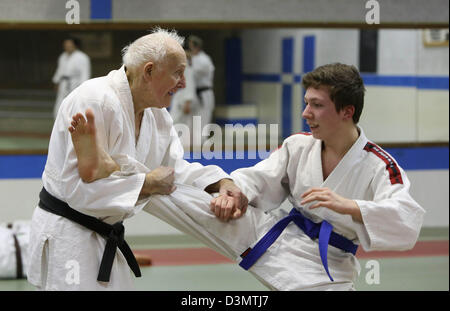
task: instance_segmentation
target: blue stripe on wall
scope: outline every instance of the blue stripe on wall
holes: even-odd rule
[[[41,178],[43,172],[46,164],[47,156],[45,155],[4,155],[0,157],[0,179],[25,178]]]
[[[304,74],[314,70],[315,66],[315,36],[305,36],[303,40],[303,71],[302,71]],[[305,119],[302,119],[302,130],[308,132],[310,131],[310,128]],[[303,90],[303,96],[301,100],[303,104],[303,111],[306,107],[303,99],[305,94],[306,90]]]
[[[96,19],[105,19],[107,20],[112,19],[112,0],[91,0],[90,4],[91,8],[91,14],[90,18],[95,20]]]
[[[285,138],[289,137],[292,133],[292,85],[285,84],[282,88],[282,137]]]
[[[443,146],[441,147],[393,148],[385,148],[386,151],[394,157],[402,168],[406,170],[449,170],[449,146]],[[0,157],[0,179],[24,178],[41,178],[45,165],[47,159],[47,155],[4,155]],[[249,159],[248,154],[246,151],[243,159],[236,159],[236,155],[231,159],[213,159],[209,160],[203,159],[196,160],[191,156],[189,162],[199,162],[205,165],[215,164],[220,166],[228,172],[238,168],[252,166],[261,160],[259,159]]]
[[[365,85],[383,86],[400,87],[414,87],[420,89],[428,89],[445,90],[449,90],[449,77],[431,76],[392,76],[369,74],[361,74]]]
[[[219,125],[219,126],[223,126],[226,124],[231,124],[233,125],[240,124],[244,126],[248,124],[252,124],[256,126],[258,123],[258,119],[256,118],[237,119],[235,119],[217,118],[215,119],[215,123]]]
[[[365,74],[361,74],[364,81],[365,85],[388,86],[397,87],[415,87],[420,89],[449,90],[449,77],[434,76],[390,76]],[[281,82],[281,74],[246,74],[242,76],[244,81],[255,82]],[[301,82],[301,75],[294,75],[294,82],[298,83]]]
[[[422,77],[418,76],[417,79],[417,88],[420,89],[434,89],[445,90],[449,90],[449,77]]]
[[[416,77],[412,76],[387,76],[372,74],[374,75],[368,74],[361,74],[362,77],[365,85],[388,86],[412,87],[416,87]]]
[[[393,156],[399,164],[404,170],[449,170],[449,147],[411,147],[409,148],[385,148],[384,150]],[[207,160],[205,159],[193,160],[193,156],[189,156],[189,162],[194,162],[198,161],[204,165],[218,165],[228,173],[230,173],[234,170],[239,168],[253,166],[261,160],[259,159],[248,159],[248,153],[245,152],[245,159],[237,159],[233,156],[234,159],[215,159]]]
[[[243,79],[244,81],[255,82],[281,82],[281,75],[279,74],[243,74]]]
[[[282,91],[282,130],[282,137],[285,138],[292,134],[292,95],[293,89],[291,84],[283,84]],[[294,38],[284,38],[282,41],[282,72],[286,74],[293,74],[294,58]]]
[[[305,36],[303,40],[303,71],[301,72],[305,73],[309,72],[313,70],[314,70],[315,64],[315,36]]]
[[[285,73],[291,73],[293,72],[293,68],[294,58],[293,60],[294,54],[294,42],[293,38],[284,38],[282,41],[282,72]]]
[[[244,81],[251,82],[281,82],[281,75],[279,74],[243,74],[242,76],[242,80]],[[300,83],[301,81],[301,75],[296,74],[292,77],[294,78],[294,83]]]
[[[385,150],[394,157],[401,167],[406,170],[421,170],[444,169],[449,169],[449,147],[420,147],[416,148],[386,148]]]
[[[208,160],[204,159],[196,160],[191,156],[187,161],[192,163],[193,162],[199,162],[204,165],[216,165],[222,168],[225,172],[229,174],[230,173],[237,169],[244,167],[250,167],[255,165],[262,160],[258,159],[260,158],[252,159],[248,159],[247,154],[245,154],[245,158],[237,160],[238,159],[225,159],[224,156],[220,159],[212,159]]]
[[[241,104],[242,102],[242,47],[240,38],[230,38],[225,41],[225,81],[226,103],[232,105],[237,104]]]

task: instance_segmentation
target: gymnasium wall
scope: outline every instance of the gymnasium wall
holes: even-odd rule
[[[448,142],[448,46],[440,47],[424,47],[422,40],[422,30],[390,30],[380,29],[379,33],[378,52],[378,70],[374,73],[362,73],[367,90],[364,109],[360,123],[368,136],[375,141],[382,143],[429,142]],[[290,128],[286,129],[285,136],[291,132],[302,131],[301,115],[303,91],[300,84],[301,75],[313,68],[327,63],[338,62],[359,66],[359,30],[345,29],[338,30],[296,29],[273,30],[244,30],[241,37],[242,43],[242,99],[245,104],[253,104],[259,107],[257,117],[260,123],[280,123],[283,118],[283,113],[290,116]],[[292,86],[292,99],[283,98],[283,86]],[[288,59],[293,59],[289,69],[283,69],[283,64]],[[290,41],[292,47],[282,48],[285,41]],[[308,41],[313,43],[305,46]],[[310,57],[305,57],[310,52]]]
[[[449,196],[448,191],[449,85],[448,46],[436,47],[425,47],[422,40],[423,30],[402,30],[380,29],[378,33],[377,72],[362,74],[366,87],[365,105],[359,125],[363,128],[369,139],[383,146],[393,155],[407,172],[412,184],[412,195],[427,211],[424,226],[448,226],[448,216]],[[244,30],[240,38],[242,46],[242,106],[256,106],[256,114],[247,116],[261,123],[279,123],[283,137],[308,129],[301,119],[304,91],[300,86],[301,76],[313,68],[327,63],[340,62],[354,65],[359,68],[359,30],[351,29],[330,30],[326,29],[272,29],[268,30]],[[228,107],[228,110],[239,109],[239,103]]]
[[[281,1],[273,0],[232,0],[228,1],[216,0],[182,0],[160,1],[132,0],[20,0],[1,0],[0,5],[0,20],[15,22],[60,22],[64,20],[68,8],[73,7],[71,3],[77,2],[80,9],[80,20],[83,24],[93,19],[110,20],[116,22],[131,21],[135,22],[148,21],[163,23],[181,22],[186,23],[265,23],[328,24],[332,23],[341,24],[360,24],[365,22],[366,6],[367,1],[355,0],[336,1],[322,0],[285,0]],[[448,23],[448,10],[441,10],[449,5],[446,0],[431,0],[427,1],[417,0],[378,0],[380,9],[381,21],[385,23],[403,25]]]

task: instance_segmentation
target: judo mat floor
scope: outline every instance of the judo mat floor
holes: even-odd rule
[[[209,249],[187,236],[166,236],[164,237],[131,237],[127,239],[131,247],[136,254],[147,255],[152,259],[152,266],[141,266],[142,277],[135,279],[135,290],[140,291],[269,291],[250,274],[226,258]],[[375,252],[365,253],[359,249],[357,256],[361,267],[361,271],[355,285],[357,291],[449,291],[448,228],[431,229],[427,227],[421,234],[420,238],[413,250],[404,252]],[[33,291],[34,287],[24,279],[20,280],[0,280],[0,291]],[[374,278],[374,260],[379,269],[379,279]]]

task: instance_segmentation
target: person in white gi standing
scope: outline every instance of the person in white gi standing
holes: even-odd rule
[[[186,86],[174,94],[170,108],[170,113],[176,129],[180,128],[181,130],[184,124],[189,132],[185,130],[180,137],[182,143],[184,148],[190,150],[193,130],[193,116],[199,114],[199,104],[196,92],[196,87],[192,65],[192,58],[188,49],[186,52],[187,60],[187,65],[184,73]]]
[[[253,167],[238,169],[230,175],[249,200],[250,206],[241,218],[223,222],[230,218],[229,207],[217,203],[218,198],[212,200],[209,194],[189,186],[178,185],[176,191],[167,196],[152,196],[143,209],[164,220],[178,229],[197,238],[208,246],[234,260],[270,289],[277,290],[354,290],[354,282],[361,270],[355,255],[358,246],[362,246],[365,251],[382,250],[408,250],[415,245],[423,222],[424,210],[409,194],[410,183],[404,171],[388,153],[367,139],[361,127],[357,126],[363,108],[365,90],[363,81],[355,67],[337,63],[319,67],[303,77],[302,84],[306,92],[305,97],[306,107],[303,114],[312,132],[293,135],[285,140],[279,149]],[[289,213],[279,208],[286,198],[293,206]]]
[[[0,279],[20,279],[26,277],[29,261],[28,250],[30,227],[30,221],[22,221],[18,220],[11,223],[4,224],[0,224]]]
[[[91,73],[90,57],[79,49],[80,41],[72,36],[63,41],[63,46],[64,52],[59,56],[56,71],[52,79],[57,88],[57,95],[53,113],[55,119],[62,101],[69,93],[83,82],[90,79]]]
[[[185,85],[184,72],[186,65],[186,56],[182,47],[183,39],[175,33],[157,28],[154,32],[138,39],[124,49],[123,66],[118,70],[111,71],[107,76],[86,81],[68,95],[63,101],[57,115],[50,139],[47,161],[42,178],[43,184],[39,204],[32,216],[29,252],[30,262],[28,281],[39,289],[46,290],[126,290],[134,288],[130,267],[136,276],[140,275],[139,267],[124,239],[123,220],[138,213],[148,201],[148,197],[158,194],[170,194],[175,190],[174,181],[189,185],[198,190],[223,193],[221,201],[235,210],[234,217],[239,217],[247,206],[247,200],[225,172],[216,166],[205,167],[197,163],[189,163],[183,159],[183,149],[173,127],[172,120],[167,110],[174,93]],[[69,118],[79,111],[86,111],[88,122],[83,132],[72,127],[77,124]],[[82,123],[83,116],[79,114],[77,121]]]
[[[215,106],[215,100],[213,88],[214,72],[215,68],[211,59],[203,50],[203,39],[192,35],[188,37],[188,46],[192,56],[192,66],[194,74],[194,78],[196,86],[196,90],[199,101],[199,114],[201,118],[201,128],[203,132],[204,127],[212,122],[213,114]],[[206,139],[207,137],[202,134],[203,139]]]

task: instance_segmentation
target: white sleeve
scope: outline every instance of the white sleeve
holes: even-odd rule
[[[66,141],[66,148],[64,164],[61,174],[61,185],[63,198],[71,207],[83,213],[96,217],[114,217],[125,218],[134,214],[137,201],[145,179],[145,173],[131,174],[113,174],[108,177],[89,183],[84,183],[79,176],[77,166],[77,159],[70,135],[66,125],[65,133]],[[96,132],[99,144],[107,153],[116,148],[120,151],[120,145],[123,139],[122,132],[124,126],[121,111],[115,111],[110,107],[106,108],[102,106],[102,103],[85,101],[79,98],[74,100],[77,102],[71,107],[70,116],[78,112],[84,112],[88,107],[92,109],[94,113],[96,122]]]
[[[196,57],[196,60],[192,62],[192,67],[194,72],[194,76],[198,79],[202,80],[205,76],[210,76],[214,72],[215,68],[211,60],[208,56],[204,55],[200,55]]]
[[[268,158],[258,163],[252,167],[238,169],[231,173],[231,177],[236,181],[236,183],[242,190],[249,200],[249,204],[264,209],[265,211],[274,209],[279,207],[289,194],[289,183],[287,169],[289,158],[289,150],[285,141],[282,146],[271,154]]]
[[[210,64],[204,57],[198,57],[196,61],[192,64],[194,71],[203,75],[208,73],[210,70],[211,65]]]
[[[397,183],[391,184],[388,171],[385,166],[379,166],[376,171],[371,186],[371,190],[373,193],[373,200],[368,201],[364,200],[355,200],[360,208],[364,224],[359,226],[356,231],[361,244],[366,251],[377,250],[404,250],[411,249],[416,243],[422,225],[425,212],[421,206],[411,197],[409,193],[410,183],[404,171],[399,167],[403,183]]]
[[[163,165],[175,168],[175,182],[194,186],[203,190],[208,186],[222,179],[227,178],[231,179],[232,178],[218,166],[214,165],[209,165],[205,166],[197,162],[191,163],[183,159],[184,153],[183,147],[174,127],[171,128],[171,142],[163,161]]]

